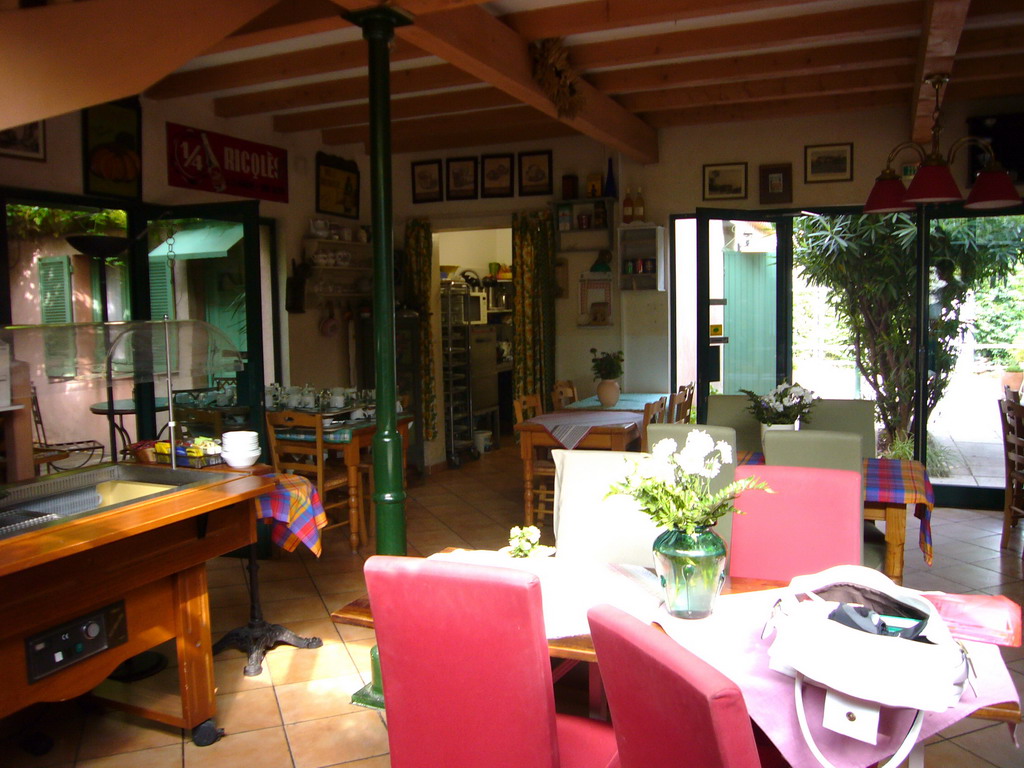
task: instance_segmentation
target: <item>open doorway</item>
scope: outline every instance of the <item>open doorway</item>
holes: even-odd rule
[[[512,231],[510,227],[435,232],[432,237],[435,262],[441,266],[440,304],[442,363],[446,449],[449,464],[457,467],[464,451],[474,455],[499,444],[503,435],[510,436],[513,428],[512,285]]]

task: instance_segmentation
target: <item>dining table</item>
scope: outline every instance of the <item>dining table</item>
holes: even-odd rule
[[[106,416],[109,421],[122,441],[122,452],[127,450],[128,445],[132,443],[130,434],[124,424],[124,417],[128,415],[135,415],[137,411],[137,405],[134,397],[94,403],[89,407],[90,413]],[[165,412],[169,410],[167,398],[155,398],[154,412]],[[111,444],[111,457],[115,462],[120,454],[115,444]]]
[[[591,606],[610,603],[645,622],[654,623],[683,646],[723,672],[742,689],[749,714],[795,768],[819,768],[798,731],[792,679],[768,669],[768,650],[771,640],[760,635],[784,584],[767,580],[727,578],[712,615],[700,620],[675,619],[665,611],[658,577],[651,570],[640,566],[585,562],[556,557],[513,558],[501,552],[449,549],[430,558],[528,570],[540,577],[545,626],[551,658],[590,663],[591,712],[596,714],[595,699],[603,698],[596,654],[585,615]],[[996,645],[965,641],[976,674],[957,705],[941,713],[926,712],[920,742],[967,716],[1017,725],[1021,720],[1019,695]],[[877,746],[855,742],[811,723],[816,739],[834,754],[838,744],[844,766],[868,766],[880,761],[895,749],[906,730],[880,733]],[[333,622],[373,628],[372,606],[365,595],[332,612]],[[907,710],[894,710],[883,716],[884,725],[901,725]],[[814,709],[820,709],[820,695],[804,694]]]
[[[533,486],[537,448],[556,448],[624,451],[639,448],[644,414],[631,411],[606,412],[587,410],[562,410],[551,413],[540,414],[515,425],[515,429],[520,439],[520,455],[523,461],[525,519],[528,526],[533,524],[535,512]]]
[[[362,451],[371,449],[373,439],[376,433],[376,421],[372,419],[348,420],[340,419],[325,424],[323,428],[323,439],[329,453],[339,454],[345,465],[348,478],[350,520],[358,518],[360,501],[359,490],[359,469]],[[398,413],[396,427],[402,439],[403,458],[402,462],[403,474],[408,462],[409,429],[414,417],[409,413]],[[314,430],[307,428],[293,428],[277,431],[277,435],[280,439],[307,442],[316,442],[316,435]],[[352,531],[349,539],[354,552],[359,546],[359,531]],[[331,411],[321,413],[326,418],[330,418]]]
[[[902,584],[904,569],[907,513],[910,509],[920,522],[918,542],[925,562],[930,566],[933,562],[933,550],[931,524],[931,513],[935,503],[934,491],[924,464],[915,460],[872,458],[863,459],[864,499],[864,519],[885,522],[885,557],[883,572],[897,584]],[[738,452],[738,464],[764,464],[764,455],[760,452]]]
[[[651,403],[656,402],[663,397],[666,397],[665,393],[627,393],[623,392],[619,397],[615,404],[608,406],[603,405],[596,395],[580,399],[565,406],[566,410],[617,411],[632,411],[643,413],[645,406]]]

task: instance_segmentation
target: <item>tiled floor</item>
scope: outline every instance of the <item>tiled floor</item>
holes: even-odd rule
[[[348,768],[386,768],[389,764],[385,726],[380,714],[350,705],[349,696],[369,679],[369,651],[373,644],[373,631],[332,624],[329,613],[364,592],[361,568],[364,556],[351,555],[344,531],[332,530],[325,537],[324,555],[318,560],[306,553],[283,554],[261,564],[260,580],[265,616],[302,634],[322,636],[325,645],[317,651],[278,647],[269,654],[260,677],[243,677],[244,656],[227,650],[216,661],[218,724],[229,734],[212,746],[197,749],[181,731],[74,701],[30,709],[0,722],[0,768],[311,768],[344,765]],[[516,450],[508,440],[503,448],[457,470],[440,472],[410,488],[406,505],[409,553],[427,555],[450,545],[493,549],[506,543],[509,526],[521,523],[521,475]],[[1016,533],[1012,552],[999,552],[1000,513],[938,508],[933,515],[935,564],[925,567],[916,548],[917,520],[909,518],[906,585],[923,589],[1006,594],[1018,602],[1024,601],[1021,531]],[[968,719],[931,741],[925,752],[927,768],[1020,768],[1024,763],[1024,750],[1015,749],[1004,725]],[[245,623],[248,617],[244,562],[222,557],[209,565],[214,636]],[[36,729],[54,738],[56,746],[43,757],[34,757],[19,746],[19,737]],[[1003,649],[1018,688],[1024,693],[1024,649]]]

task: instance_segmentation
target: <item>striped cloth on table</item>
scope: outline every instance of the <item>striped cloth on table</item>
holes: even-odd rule
[[[274,489],[258,498],[260,518],[270,525],[272,541],[286,551],[294,551],[299,544],[303,544],[318,558],[321,553],[321,541],[320,530],[329,524],[317,491],[308,478],[291,474],[268,475],[277,482]]]

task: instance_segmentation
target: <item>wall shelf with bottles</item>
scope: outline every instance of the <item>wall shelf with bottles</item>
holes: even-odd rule
[[[618,246],[620,269],[620,290],[651,290],[662,291],[666,290],[664,247],[664,227],[645,222],[621,225],[618,230]]]
[[[582,198],[551,203],[553,208],[558,252],[591,251],[611,247],[615,216],[615,198]]]

